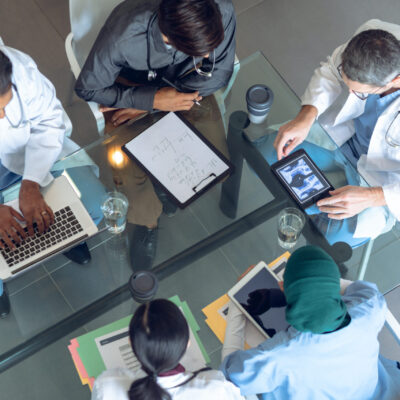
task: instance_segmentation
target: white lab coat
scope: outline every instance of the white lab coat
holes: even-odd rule
[[[302,105],[314,105],[318,111],[318,121],[327,131],[339,147],[343,144],[355,133],[353,119],[363,114],[366,102],[359,99],[353,94],[349,92],[347,87],[341,79],[336,68],[341,62],[341,55],[347,44],[347,42],[336,49],[326,62],[321,63],[321,67],[316,69],[302,98]],[[390,211],[396,219],[400,221],[400,150],[388,145],[385,140],[386,131],[400,109],[400,97],[393,101],[378,119],[369,144],[368,153],[361,156],[357,165],[358,171],[371,186],[382,186],[387,205]],[[370,29],[381,29],[390,32],[400,40],[400,26],[375,19],[367,21],[355,33]],[[357,226],[355,237],[363,237],[364,235]]]
[[[158,378],[158,384],[168,390],[173,400],[195,400],[199,399],[216,400],[243,400],[246,398],[240,395],[240,390],[230,382],[225,379],[221,371],[209,370],[198,374],[194,379],[184,385],[177,388],[172,388],[188,380],[192,374],[189,372],[185,372],[170,376]],[[138,378],[134,373],[126,369],[118,368],[103,372],[96,380],[94,385],[91,400],[129,400],[128,391],[133,381]]]
[[[7,117],[0,120],[0,161],[6,168],[28,180],[36,182],[42,186],[48,185],[53,178],[50,171],[56,160],[78,149],[77,145],[69,140],[65,140],[65,126],[63,118],[64,111],[60,102],[56,96],[55,88],[49,80],[40,73],[34,61],[27,55],[15,49],[0,44],[0,50],[10,58],[13,68],[12,83],[16,86],[18,93],[13,89],[13,95],[12,99],[5,109]],[[19,126],[14,129],[10,124]]]

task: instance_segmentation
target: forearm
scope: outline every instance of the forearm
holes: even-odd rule
[[[87,89],[78,84],[75,88],[77,95],[87,101],[93,101],[108,107],[123,108],[132,108],[149,111],[153,109],[154,96],[158,88],[151,86],[129,87],[115,83],[111,86],[103,89]]]
[[[295,118],[296,122],[305,126],[309,129],[310,129],[318,115],[318,111],[316,107],[312,105],[303,105]]]
[[[238,350],[244,350],[244,340],[246,319],[243,313],[230,301],[229,310],[227,318],[227,324],[221,358],[224,360],[226,356]]]
[[[386,206],[387,204],[384,194],[383,188],[381,187],[370,187],[369,190],[369,195],[371,206],[372,207]]]

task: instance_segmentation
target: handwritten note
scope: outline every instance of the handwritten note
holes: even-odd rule
[[[172,111],[124,146],[154,176],[182,203],[186,202],[205,186],[229,169],[229,166],[178,117]]]

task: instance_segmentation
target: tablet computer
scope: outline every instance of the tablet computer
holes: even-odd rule
[[[279,279],[264,262],[259,262],[256,266],[239,281],[232,289],[228,291],[228,296],[239,308],[263,335],[267,338],[274,336],[279,331],[286,330],[289,325],[286,320],[285,314],[286,304],[285,296],[278,284]]]
[[[281,183],[300,207],[304,209],[312,205],[322,198],[327,197],[330,191],[335,189],[333,187],[309,156],[302,148],[272,165],[271,169]]]

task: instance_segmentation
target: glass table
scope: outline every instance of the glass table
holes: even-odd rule
[[[187,302],[200,326],[199,334],[215,368],[219,366],[221,344],[207,326],[201,309],[226,292],[249,266],[261,260],[270,262],[286,251],[278,246],[277,231],[277,216],[282,208],[295,204],[272,175],[267,162],[248,137],[260,134],[260,128],[249,125],[247,120],[245,98],[246,89],[257,83],[265,84],[273,90],[275,97],[268,119],[260,136],[271,133],[280,124],[293,118],[299,110],[301,102],[262,54],[256,53],[241,62],[239,71],[230,91],[219,96],[219,104],[210,102],[211,108],[204,110],[194,109],[184,115],[201,131],[211,135],[226,125],[227,144],[231,160],[235,166],[235,173],[224,182],[213,187],[193,203],[170,218],[162,214],[158,221],[159,234],[157,252],[152,268],[161,283],[156,297],[169,297],[176,295]],[[25,384],[12,384],[22,381],[17,377],[43,383],[43,387],[35,384],[31,398],[51,397],[83,399],[89,397],[88,388],[81,385],[67,348],[70,339],[108,323],[133,313],[137,305],[130,296],[127,282],[133,271],[140,268],[131,266],[129,257],[130,239],[134,227],[128,223],[126,232],[113,236],[100,223],[98,234],[87,241],[93,258],[89,264],[80,265],[70,262],[62,255],[57,255],[8,282],[12,312],[6,319],[0,321],[0,387],[5,388],[4,394],[17,398],[28,390]],[[129,186],[129,173],[132,160],[113,156],[121,146],[161,117],[163,113],[146,116],[135,122],[115,129],[79,151],[60,161],[59,165],[88,155],[99,168],[99,180],[107,190],[126,190]],[[395,264],[400,252],[398,244],[399,232],[396,228],[376,239],[369,260],[366,279],[377,283],[382,291],[387,291],[400,282],[400,272]],[[350,279],[356,278],[366,248],[351,249],[345,242],[331,245],[307,217],[307,222],[295,248],[311,243],[325,248],[339,264],[342,275]],[[308,141],[329,151],[335,151],[336,145],[316,123]]]

